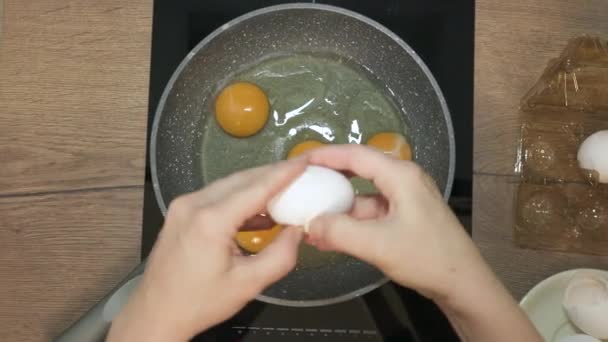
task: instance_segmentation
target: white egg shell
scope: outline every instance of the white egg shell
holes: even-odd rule
[[[555,340],[554,342],[601,342],[601,341],[591,336],[583,334],[578,334],[574,335],[564,336]]]
[[[587,273],[581,273],[574,276],[568,285],[562,303],[566,313],[573,324],[585,333],[599,339],[608,339],[608,280],[600,276]]]
[[[318,166],[308,166],[304,172],[283,191],[275,196],[267,205],[268,214],[278,223],[286,225],[303,226],[307,229],[309,221],[322,214],[349,212],[352,207],[354,200],[354,191],[350,182],[343,174],[331,169]]]
[[[579,148],[577,157],[579,165],[582,169],[597,171],[599,177],[598,181],[602,183],[608,183],[608,130],[604,130],[596,132],[590,136],[583,142]]]

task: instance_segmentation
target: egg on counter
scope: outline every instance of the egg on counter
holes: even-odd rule
[[[595,179],[601,183],[608,183],[608,130],[605,130],[596,132],[588,137],[581,145],[578,151],[577,159],[581,168],[583,169],[593,171]]]
[[[568,317],[574,325],[587,334],[599,339],[608,339],[608,279],[603,277],[585,272],[578,272],[572,279],[567,286],[562,303],[564,309]]]
[[[218,95],[215,102],[215,118],[222,129],[229,134],[238,137],[247,137],[255,134],[262,129],[268,120],[270,108],[268,97],[262,89],[253,83],[245,82],[236,82],[225,87]]]
[[[367,141],[367,145],[378,149],[384,153],[398,159],[405,160],[413,160],[412,151],[411,147],[403,135],[397,133],[389,132],[383,132],[375,135]]]
[[[328,168],[317,166],[308,166],[304,172],[283,191],[275,196],[267,205],[268,214],[278,223],[285,225],[302,226],[307,232],[309,222],[316,217],[323,214],[348,212],[352,207],[354,200],[354,190],[349,180],[339,172]]]
[[[314,140],[306,140],[294,146],[289,152],[287,156],[287,159],[291,159],[296,157],[312,149],[318,148],[324,146],[325,144],[321,142]]]
[[[236,241],[239,246],[245,250],[251,253],[257,253],[261,251],[273,241],[284,228],[280,225],[276,225],[269,229],[253,231],[241,231],[236,234]]]

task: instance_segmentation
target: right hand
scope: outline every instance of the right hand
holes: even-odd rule
[[[337,145],[313,150],[308,153],[309,163],[354,173],[363,178],[372,180],[381,195],[377,196],[357,197],[353,210],[348,214],[321,216],[312,221],[307,241],[322,250],[333,250],[351,255],[376,266],[393,280],[401,285],[412,288],[433,300],[448,296],[450,290],[460,287],[455,282],[469,278],[471,269],[485,269],[485,264],[471,240],[443,199],[433,180],[415,163],[393,159],[375,150],[357,145]]]

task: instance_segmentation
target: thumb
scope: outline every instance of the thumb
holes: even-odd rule
[[[264,288],[273,283],[279,280],[286,275],[295,267],[297,260],[298,248],[303,236],[302,229],[295,227],[286,227],[264,250],[252,257],[247,257],[244,267],[249,273],[253,273],[255,281],[260,283],[260,287]]]
[[[353,256],[370,263],[376,264],[381,251],[381,246],[375,247],[379,245],[380,235],[379,227],[375,227],[370,221],[358,221],[347,215],[341,214],[333,214],[329,215],[323,215],[316,218],[310,223],[308,241],[321,250],[329,250],[341,252]]]

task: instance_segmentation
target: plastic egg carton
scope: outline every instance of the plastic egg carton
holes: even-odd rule
[[[515,172],[519,173],[523,182],[542,184],[549,183],[580,182],[594,182],[590,173],[584,171],[578,166],[577,155],[579,147],[586,138],[595,132],[608,129],[608,115],[603,113],[585,113],[566,110],[552,110],[546,109],[541,112],[523,113],[524,122],[521,128],[521,138],[518,150],[518,155]]]
[[[608,110],[608,59],[608,41],[595,37],[584,36],[571,40],[559,58],[550,61],[539,81],[524,97],[522,101],[522,109],[526,111],[545,106],[566,108],[585,111],[595,111]]]
[[[587,184],[567,183],[545,184],[521,183],[518,189],[515,226],[515,241],[519,246],[532,248],[603,255],[608,254],[608,188],[604,186],[591,186]]]
[[[577,153],[581,143],[594,132],[608,129],[608,44],[599,38],[581,37],[571,41],[559,59],[551,61],[541,78],[522,100],[521,113],[522,122],[521,135],[515,170],[521,177],[515,200],[515,214],[514,241],[521,247],[603,255],[608,255],[608,185],[596,183],[591,173],[578,167]]]

